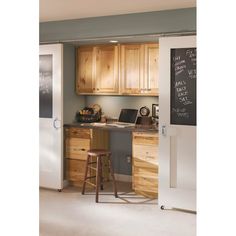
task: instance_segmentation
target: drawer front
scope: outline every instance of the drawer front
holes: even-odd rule
[[[134,182],[134,190],[140,190],[148,192],[152,192],[157,193],[158,191],[158,181],[153,179],[154,178],[137,177],[133,177],[132,181]]]
[[[133,176],[136,177],[143,177],[144,179],[146,178],[150,179],[157,180],[158,176],[158,168],[148,168],[138,167],[134,166],[133,169]]]
[[[136,193],[144,196],[150,198],[157,198],[158,190],[158,183],[157,168],[145,168],[133,167],[133,171],[132,182],[133,182],[132,186],[134,190]]]
[[[158,172],[158,163],[156,162],[148,162],[138,158],[134,157],[133,158],[133,167],[136,167],[145,168],[157,170],[157,174]]]
[[[86,162],[84,161],[78,160],[66,159],[66,179],[70,181],[76,181],[83,182],[85,171]]]
[[[65,156],[68,158],[83,160],[86,160],[87,158],[87,152],[90,148],[90,143],[91,143],[90,139],[72,138],[67,138],[65,142]]]
[[[159,141],[158,134],[156,133],[139,132],[138,132],[133,132],[133,144],[141,145],[139,144],[146,145],[158,145]]]
[[[150,162],[157,165],[158,157],[158,149],[157,145],[140,145],[134,144],[133,147],[133,157],[138,158],[144,161]]]
[[[65,136],[68,137],[73,137],[85,139],[90,139],[92,136],[92,130],[90,129],[78,128],[72,127],[70,128],[65,128]]]

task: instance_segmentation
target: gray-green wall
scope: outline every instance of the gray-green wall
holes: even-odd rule
[[[75,90],[75,47],[71,45],[64,44],[63,49],[63,122],[66,123],[71,123],[73,120],[75,116],[75,111],[79,110],[84,107],[85,101],[85,97],[76,95]]]
[[[182,9],[162,11],[130,14],[111,16],[97,17],[71,20],[48,22],[40,23],[40,42],[48,42],[70,40],[79,41],[88,38],[110,37],[117,36],[134,35],[153,34],[160,33],[179,32],[196,31],[196,8],[185,8],[187,9]]]

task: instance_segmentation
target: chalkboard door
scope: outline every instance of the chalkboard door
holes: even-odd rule
[[[159,204],[165,206],[185,209],[195,211],[196,209],[196,119],[196,40],[196,36],[179,37],[161,38],[159,42],[160,53],[159,58],[160,62],[159,66],[160,70],[159,79],[159,166],[160,171],[159,178]]]
[[[170,114],[171,124],[182,125],[196,125],[196,48],[172,48],[171,51],[171,94],[170,92],[171,99]]]

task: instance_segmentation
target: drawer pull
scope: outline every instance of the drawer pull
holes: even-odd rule
[[[81,151],[85,151],[87,149],[82,148]]]

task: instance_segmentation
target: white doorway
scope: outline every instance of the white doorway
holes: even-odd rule
[[[159,204],[166,208],[177,208],[196,211],[196,88],[196,36],[181,36],[179,37],[160,38],[160,63],[159,86],[160,90],[159,101],[160,114],[159,125],[160,140],[159,159]],[[191,65],[195,65],[195,69],[191,67],[189,70],[188,59]],[[174,77],[181,78],[181,80],[172,82]],[[174,91],[179,94],[173,95]],[[175,55],[176,52],[180,54]]]
[[[63,124],[63,96],[62,92],[63,72],[62,57],[63,59],[63,49],[62,44],[55,44],[51,45],[40,45],[39,52],[39,123],[39,145],[40,183],[40,187],[62,190],[63,186]]]

